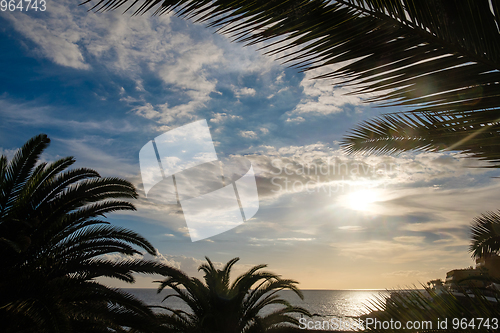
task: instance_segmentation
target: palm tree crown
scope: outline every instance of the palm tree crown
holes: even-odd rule
[[[308,311],[300,307],[293,306],[287,301],[279,297],[278,292],[286,289],[291,290],[302,299],[303,295],[296,286],[297,282],[292,280],[282,279],[277,275],[269,272],[261,271],[266,265],[255,266],[231,283],[230,278],[230,272],[232,267],[240,258],[235,258],[229,261],[222,270],[216,269],[211,261],[207,258],[207,262],[198,268],[205,273],[204,277],[205,283],[196,278],[188,276],[181,272],[172,275],[161,282],[158,292],[169,286],[177,293],[164,298],[175,297],[182,299],[191,310],[188,312],[163,306],[169,313],[160,315],[160,321],[165,327],[177,332],[223,333],[262,332],[281,324],[288,323],[298,325],[298,320],[290,314],[301,314],[310,316]]]
[[[483,214],[475,218],[471,227],[471,232],[472,236],[471,243],[469,250],[474,258],[479,258],[486,255],[495,253],[498,254],[500,250],[500,212],[488,212],[490,213]]]
[[[131,282],[135,281],[132,272],[155,273],[165,273],[166,268],[159,264],[143,260],[133,260],[113,261],[104,259],[102,255],[114,253],[124,256],[141,253],[132,246],[138,246],[154,256],[156,251],[148,241],[133,231],[110,225],[99,217],[114,211],[135,209],[131,203],[122,199],[136,198],[137,194],[133,185],[124,180],[116,178],[101,178],[96,171],[85,168],[65,170],[76,161],[70,156],[51,163],[40,162],[39,157],[50,141],[46,135],[38,135],[27,142],[9,162],[5,156],[0,156],[0,264],[2,271],[0,278],[0,319],[3,329],[9,332],[95,332],[124,331],[125,327],[140,328],[153,324],[154,314],[142,302],[123,292],[105,286],[94,280],[99,277],[109,277]]]

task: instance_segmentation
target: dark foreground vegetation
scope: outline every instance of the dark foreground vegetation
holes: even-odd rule
[[[0,263],[2,270],[0,277],[0,321],[3,332],[15,333],[28,332],[196,332],[263,332],[283,323],[298,324],[293,314],[311,315],[307,310],[293,306],[278,296],[276,291],[288,289],[303,297],[293,280],[282,279],[277,275],[263,270],[265,265],[256,266],[230,283],[230,270],[239,258],[232,259],[221,269],[217,269],[209,259],[199,268],[205,273],[204,281],[190,277],[180,271],[157,262],[130,258],[139,252],[138,248],[155,256],[156,250],[147,240],[133,231],[113,226],[103,219],[105,214],[121,210],[135,210],[130,200],[138,197],[135,188],[127,181],[116,178],[101,178],[96,171],[84,168],[68,170],[75,160],[70,157],[47,163],[40,161],[40,155],[50,142],[46,135],[40,135],[28,141],[9,162],[5,156],[0,157]],[[107,287],[97,282],[95,278],[108,277],[134,283],[133,273],[158,274],[164,276],[158,292],[167,287],[175,290],[192,311],[188,313],[165,307],[169,312],[158,314],[140,300],[120,290]],[[263,316],[261,309],[278,304],[281,308]],[[103,258],[107,254],[119,254],[121,259],[111,260]]]
[[[393,292],[390,298],[382,298],[373,300],[371,304],[372,312],[361,319],[366,320],[371,317],[370,325],[366,331],[380,332],[497,332],[500,327],[500,292],[496,291],[486,296],[483,290],[475,288],[463,289],[459,291],[441,290],[437,291],[431,288],[426,288],[425,291],[409,290],[405,291],[401,290]]]
[[[139,253],[137,247],[155,256],[155,248],[145,239],[133,231],[113,226],[103,219],[104,214],[122,210],[134,210],[134,206],[127,200],[138,197],[135,188],[127,181],[116,178],[101,178],[96,171],[84,168],[68,170],[75,161],[71,156],[51,163],[40,162],[40,155],[50,142],[46,135],[40,135],[28,141],[9,162],[5,156],[0,157],[0,262],[2,269],[0,276],[0,321],[4,332],[98,332],[121,331],[126,327],[147,331],[154,321],[154,313],[141,301],[117,289],[110,288],[96,282],[97,277],[109,277],[134,283],[133,273],[166,273],[169,269],[153,261],[126,259],[132,255]],[[104,254],[116,254],[123,255],[124,260],[114,261],[103,259]]]

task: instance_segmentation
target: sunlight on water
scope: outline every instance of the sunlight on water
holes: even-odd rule
[[[279,294],[293,305],[301,306],[307,309],[316,316],[310,320],[327,320],[339,318],[347,322],[353,321],[352,317],[356,317],[367,313],[366,306],[369,300],[381,295],[387,295],[387,292],[382,290],[303,290],[304,297],[303,301],[291,291],[283,291]],[[160,305],[172,307],[186,311],[189,310],[182,301],[177,298],[172,297],[161,303],[162,299],[169,294],[175,294],[170,290],[164,290],[160,295],[156,294],[156,290],[152,289],[123,289],[141,299],[150,305]],[[269,307],[266,311],[271,311],[274,309]]]

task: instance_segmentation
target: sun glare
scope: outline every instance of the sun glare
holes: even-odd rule
[[[367,190],[361,190],[351,193],[346,196],[346,206],[350,209],[360,211],[369,211],[373,203],[377,201],[377,192],[373,190]]]

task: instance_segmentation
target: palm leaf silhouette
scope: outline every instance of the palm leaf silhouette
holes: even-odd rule
[[[94,2],[92,10],[105,11],[121,8],[138,15],[148,12],[158,15],[173,11],[179,16],[199,22],[206,22],[220,33],[230,36],[235,41],[249,45],[266,42],[261,50],[267,54],[283,54],[279,59],[302,70],[308,70],[329,65],[340,65],[335,71],[328,72],[318,77],[357,86],[353,93],[371,93],[375,95],[367,100],[386,106],[412,107],[411,113],[389,115],[362,124],[344,139],[343,143],[348,152],[371,152],[382,153],[404,151],[414,149],[437,151],[444,149],[462,151],[491,162],[493,166],[498,166],[497,145],[500,84],[500,36],[499,31],[500,5],[497,1],[473,0],[458,2],[439,0],[391,0],[387,1],[369,0],[302,1],[298,0],[264,1],[150,0],[103,0]],[[444,143],[437,139],[444,131],[448,135]],[[375,127],[377,134],[370,134]]]
[[[189,312],[167,307],[160,307],[169,312],[158,315],[163,327],[174,332],[218,332],[222,333],[241,332],[263,332],[286,323],[298,326],[299,322],[295,315],[301,314],[311,316],[307,310],[301,307],[293,306],[277,294],[280,290],[291,290],[303,300],[303,295],[297,287],[297,281],[284,279],[273,273],[262,271],[267,265],[257,265],[238,277],[231,284],[230,273],[232,268],[239,258],[232,259],[221,269],[217,269],[208,257],[206,263],[201,265],[198,269],[204,272],[204,282],[196,278],[188,276],[180,271],[170,274],[165,280],[160,281],[159,292],[168,287],[173,289],[175,293],[165,297],[164,301],[172,297],[180,299],[190,308]],[[261,310],[271,309],[266,313]]]
[[[0,279],[0,317],[3,332],[108,332],[112,330],[122,332],[133,329],[137,332],[151,332],[155,325],[155,315],[143,302],[120,290],[107,287],[94,280],[99,277],[108,277],[134,283],[133,273],[161,274],[168,275],[171,268],[156,262],[139,259],[116,260],[106,259],[103,255],[119,254],[125,257],[141,253],[137,247],[155,256],[156,250],[149,241],[133,231],[111,225],[103,219],[106,213],[136,209],[127,199],[137,198],[137,194],[133,185],[125,180],[114,178],[101,178],[96,171],[84,168],[67,170],[76,160],[70,156],[51,163],[39,163],[40,154],[48,147],[50,141],[46,135],[38,135],[27,142],[9,162],[5,156],[0,156],[0,264],[2,268]]]

